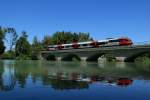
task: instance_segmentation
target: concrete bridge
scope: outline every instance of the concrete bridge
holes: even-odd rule
[[[63,50],[49,51],[42,51],[41,54],[44,59],[51,60],[56,60],[60,61],[61,60],[68,61],[72,61],[74,58],[79,60],[86,61],[97,61],[107,57],[111,57],[115,58],[119,61],[133,61],[138,57],[144,54],[149,53],[150,55],[150,45],[134,45],[130,46],[120,46],[106,47],[92,48],[76,49]]]

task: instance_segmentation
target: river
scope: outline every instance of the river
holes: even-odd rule
[[[61,62],[39,61],[17,61],[5,60],[0,62],[0,100],[57,100],[95,100],[150,100],[150,64],[134,63],[127,63],[121,62],[113,63],[115,62],[110,63],[106,62],[102,63],[87,62]]]

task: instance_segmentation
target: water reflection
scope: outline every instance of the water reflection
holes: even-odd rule
[[[21,88],[25,88],[29,85],[27,81],[28,81],[33,84],[36,84],[38,80],[39,81],[41,82],[43,86],[49,86],[56,90],[80,89],[88,89],[92,83],[93,84],[98,83],[120,87],[126,87],[132,85],[134,82],[133,78],[134,79],[136,78],[149,79],[149,74],[148,74],[150,71],[146,70],[145,71],[145,67],[141,67],[137,66],[134,64],[128,64],[122,63],[124,64],[110,63],[103,64],[89,63],[84,64],[82,63],[78,63],[60,62],[62,63],[52,62],[32,61],[0,61],[0,90],[3,91],[10,91],[17,87]],[[146,74],[140,74],[144,72]],[[120,65],[122,67],[117,67]]]
[[[55,89],[81,89],[88,88],[90,84],[97,83],[101,83],[111,85],[126,86],[130,85],[131,83],[132,85],[132,80],[128,78],[111,77],[106,77],[99,75],[89,75],[83,74],[73,73],[67,74],[69,73],[52,73],[54,74],[49,74],[49,76],[45,78],[51,82],[48,84],[53,85],[51,86]],[[48,81],[43,81],[46,82]]]

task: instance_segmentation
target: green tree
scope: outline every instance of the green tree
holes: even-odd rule
[[[6,40],[8,44],[9,48],[9,51],[12,52],[13,47],[16,43],[18,36],[15,29],[13,28],[6,28]]]
[[[81,31],[78,35],[78,41],[84,41],[91,40],[89,33],[81,33]]]
[[[0,55],[4,53],[5,49],[4,42],[3,42],[5,35],[5,31],[1,26],[0,29]]]
[[[77,33],[74,32],[73,35],[73,42],[75,42],[79,41],[78,37],[79,37]]]
[[[46,47],[49,45],[53,44],[53,40],[52,40],[51,36],[48,35],[44,36],[44,37],[42,41],[43,46]]]
[[[57,32],[53,34],[51,38],[52,38],[53,42],[53,44],[59,44],[70,43],[76,41],[80,41],[78,42],[85,41],[91,40],[89,33],[83,33],[79,32],[81,33],[77,33],[73,32],[75,33],[70,32],[66,32],[62,31],[63,32]]]
[[[0,40],[0,55],[4,53],[5,49],[5,48],[3,40]]]
[[[36,60],[40,59],[40,51],[42,50],[42,46],[40,41],[38,40],[36,36],[33,38],[32,47],[32,53],[31,58],[32,60]]]
[[[36,36],[33,38],[32,45],[32,50],[36,51],[40,51],[42,48],[41,42],[38,40]]]
[[[0,40],[3,40],[5,37],[6,29],[5,29],[0,26]]]
[[[28,37],[26,32],[24,31],[23,31],[21,36],[19,38],[16,43],[15,52],[16,56],[18,57],[19,56],[23,58],[24,60],[24,58],[27,59],[23,56],[30,56],[31,52],[31,48],[30,44],[27,39],[27,37]]]

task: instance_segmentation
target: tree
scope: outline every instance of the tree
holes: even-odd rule
[[[38,40],[36,36],[33,38],[32,47],[32,51],[31,58],[32,60],[36,60],[40,59],[40,52],[42,48],[41,42]]]
[[[53,40],[52,40],[51,36],[47,35],[45,36],[44,37],[42,41],[43,46],[46,47],[49,45],[52,45],[53,44]]]
[[[71,43],[73,39],[73,34],[71,32],[67,32],[61,31],[63,32],[57,32],[52,35],[53,42],[54,44],[58,44]]]
[[[79,32],[81,33],[77,33],[73,32],[75,33],[70,32],[66,32],[62,31],[63,32],[55,32],[52,36],[51,38],[53,42],[53,44],[61,44],[74,42],[77,41],[75,42],[80,41],[86,41],[91,40],[89,33],[83,33]]]
[[[12,52],[13,47],[16,43],[18,36],[15,29],[13,28],[6,28],[6,40],[8,44],[9,48],[9,51]]]
[[[32,46],[32,50],[35,51],[40,51],[42,48],[41,42],[38,40],[36,36],[33,38]]]
[[[90,37],[89,33],[85,33],[79,32],[78,37],[78,41],[84,41],[91,40]]]
[[[5,30],[0,27],[0,55],[4,53],[5,49],[4,43],[3,40],[5,36]]]
[[[1,39],[0,41],[0,55],[4,53],[5,49],[4,43]]]
[[[77,33],[74,32],[73,35],[73,42],[75,42],[79,41],[78,38],[79,37]]]
[[[16,56],[22,56],[27,55],[25,56],[30,56],[31,52],[31,48],[30,44],[27,40],[27,36],[28,37],[26,32],[24,30],[22,33],[22,37],[21,35],[20,37],[17,41],[16,43],[15,52]]]
[[[0,26],[0,40],[3,40],[5,37],[6,29],[5,29]]]

